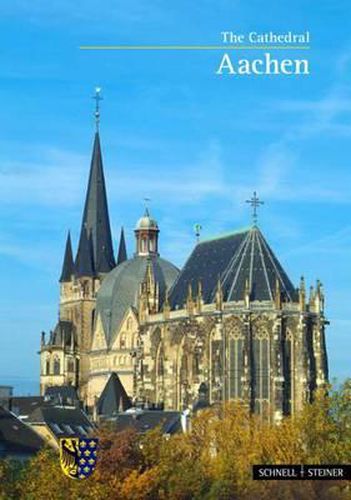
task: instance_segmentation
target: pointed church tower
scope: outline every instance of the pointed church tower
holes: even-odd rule
[[[121,231],[120,240],[118,254],[117,261],[117,265],[118,265],[127,260],[127,253],[125,240],[124,231],[123,227],[122,226]]]
[[[64,258],[61,275],[60,278],[60,283],[70,282],[75,273],[75,265],[73,259],[72,247],[71,240],[70,232],[69,230],[67,237],[65,251]]]
[[[43,341],[41,347],[41,392],[45,393],[45,388],[51,385],[63,385],[71,382],[78,388],[80,399],[85,400],[87,383],[89,374],[89,353],[95,316],[96,294],[105,275],[115,267],[115,262],[113,250],[102,158],[99,131],[100,110],[99,112],[100,89],[96,89],[96,107],[95,112],[96,128],[88,184],[77,253],[74,262],[70,234],[68,234],[62,271],[60,279],[60,295],[59,320],[47,344]]]
[[[99,133],[97,129],[95,136],[88,185],[82,222],[81,230],[76,263],[79,264],[79,260],[86,262],[93,260],[95,273],[98,275],[107,273],[115,267],[115,263],[108,210],[106,190]],[[86,241],[89,240],[90,234],[92,243],[92,255],[89,255],[89,250]]]

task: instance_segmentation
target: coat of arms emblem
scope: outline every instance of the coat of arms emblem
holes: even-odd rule
[[[77,437],[67,438],[60,438],[60,461],[63,472],[69,477],[73,479],[85,479],[89,477],[95,469],[97,454],[98,439],[94,438],[88,438],[84,439]]]

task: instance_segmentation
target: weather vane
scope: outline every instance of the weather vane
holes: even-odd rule
[[[145,212],[148,216],[149,214],[149,203],[151,200],[150,198],[146,197],[142,200],[144,200],[145,210]]]
[[[197,242],[198,243],[199,243],[201,231],[202,230],[202,226],[198,223],[194,225],[194,230]]]
[[[96,87],[95,90],[95,94],[92,98],[94,99],[96,103],[95,108],[95,112],[94,114],[95,118],[96,128],[97,132],[99,130],[100,116],[100,102],[103,98],[101,95],[101,87]]]
[[[258,216],[257,213],[257,209],[259,206],[264,204],[264,202],[259,199],[255,190],[252,197],[250,200],[246,200],[246,203],[249,203],[251,206],[253,210],[252,215],[254,225],[256,225]]]

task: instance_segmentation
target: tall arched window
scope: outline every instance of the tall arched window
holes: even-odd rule
[[[283,359],[284,377],[285,381],[284,386],[284,413],[289,414],[293,413],[294,385],[294,344],[293,335],[291,331],[287,331],[285,336],[284,343],[284,352]]]
[[[244,339],[239,330],[230,335],[229,342],[229,398],[232,399],[242,398],[243,396],[242,378],[243,374],[243,359]]]
[[[194,353],[192,359],[192,373],[194,377],[197,377],[200,373],[200,355],[199,348],[198,350],[195,346]]]
[[[46,375],[50,375],[50,361],[48,358],[46,361]]]
[[[219,340],[212,340],[210,345],[211,353],[211,401],[219,401],[223,399],[223,342]]]
[[[156,399],[158,403],[163,403],[164,397],[164,353],[162,344],[160,344],[158,348],[157,354],[156,357]]]
[[[183,354],[181,358],[180,371],[180,377],[181,383],[183,383],[187,382],[188,376],[188,358],[186,354]]]
[[[263,329],[259,329],[255,334],[253,340],[253,361],[254,375],[253,379],[254,384],[255,404],[255,411],[260,414],[266,413],[267,404],[269,400],[270,392],[270,379],[269,375],[270,363],[270,353],[269,336],[267,331]]]
[[[54,375],[60,375],[60,360],[57,358],[55,358],[54,361]]]
[[[164,373],[163,353],[162,349],[160,353],[159,353],[157,365],[157,376],[159,377],[163,377]]]
[[[71,359],[70,358],[67,362],[67,371],[70,373],[74,372],[74,361]]]
[[[181,409],[185,409],[189,402],[189,395],[188,390],[189,386],[188,373],[188,366],[189,360],[188,356],[183,352],[180,358],[179,375],[179,405]]]
[[[154,252],[155,248],[154,247],[154,242],[153,238],[150,237],[149,242],[149,250],[150,252]]]

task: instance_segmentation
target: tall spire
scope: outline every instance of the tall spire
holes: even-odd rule
[[[72,275],[76,274],[75,273],[75,267],[73,259],[71,239],[70,232],[68,232],[66,243],[64,258],[61,276],[59,281],[62,283],[63,282],[67,282],[71,281]]]
[[[121,233],[120,238],[119,247],[117,259],[117,266],[126,260],[127,260],[127,255],[125,239],[123,226],[121,229]]]
[[[95,270],[97,274],[109,272],[115,265],[108,209],[107,199],[103,167],[100,139],[98,129],[95,136],[88,185],[82,223],[79,246],[80,248],[82,239],[87,238],[88,240],[90,233],[92,240]]]

